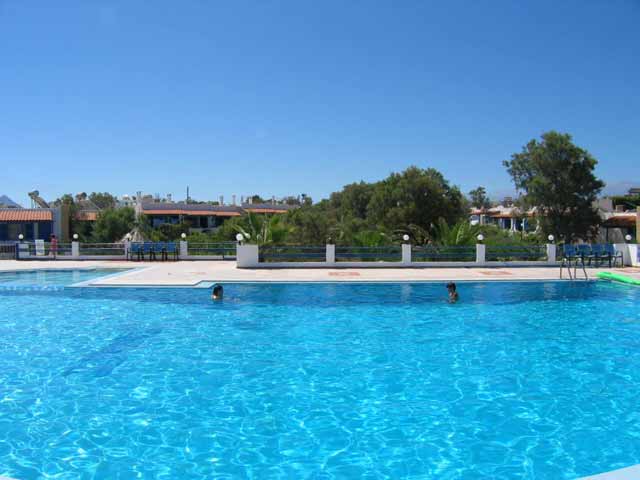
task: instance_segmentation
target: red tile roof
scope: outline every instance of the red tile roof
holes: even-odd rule
[[[98,212],[96,211],[81,211],[83,210],[76,212],[75,216],[76,220],[81,221],[95,221],[97,220]]]
[[[24,209],[13,208],[9,209],[0,209],[0,222],[12,222],[17,223],[26,222],[49,221],[53,221],[53,214],[51,210],[45,209]]]
[[[155,209],[153,210],[144,210],[143,213],[148,216],[159,215],[175,215],[198,216],[223,216],[227,217],[236,216],[240,216],[241,212],[221,211],[200,210],[178,209]]]
[[[246,211],[256,213],[275,213],[273,214],[287,213],[287,210],[278,209],[270,208],[254,208],[244,207]]]

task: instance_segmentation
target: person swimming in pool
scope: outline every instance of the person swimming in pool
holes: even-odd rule
[[[212,290],[212,294],[211,298],[215,301],[224,299],[223,298],[223,294],[224,294],[223,290],[223,286],[219,284],[215,284]]]
[[[449,282],[446,286],[446,287],[448,291],[448,299],[449,303],[455,303],[459,300],[459,295],[456,288],[456,284],[453,282]]]

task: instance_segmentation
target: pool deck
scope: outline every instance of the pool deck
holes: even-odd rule
[[[600,474],[581,478],[579,480],[640,480],[640,464],[621,469]]]
[[[481,267],[439,268],[400,268],[360,269],[356,268],[264,269],[237,269],[235,261],[137,262],[117,261],[25,261],[3,260],[0,264],[0,271],[19,270],[97,268],[131,268],[135,270],[88,282],[89,285],[102,286],[177,286],[186,287],[213,282],[415,282],[448,281],[516,281],[559,280],[559,269],[555,267],[539,267],[485,268]],[[594,279],[598,271],[610,271],[627,275],[640,280],[640,268],[627,267],[625,268],[593,268],[587,269],[589,277]],[[583,279],[582,273],[578,271],[579,279]]]

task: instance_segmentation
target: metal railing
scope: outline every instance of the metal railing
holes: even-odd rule
[[[125,245],[122,243],[79,243],[79,254],[82,256],[125,256]]]
[[[460,246],[456,245],[452,246],[432,245],[425,245],[423,246],[412,246],[411,257],[413,262],[427,262],[450,261],[470,262],[476,260],[476,246]]]
[[[28,246],[28,251],[30,256],[38,256],[42,257],[57,256],[72,256],[72,243],[58,243],[56,247],[52,250],[50,242],[44,242],[44,254],[38,255],[38,250],[35,242],[25,242]]]
[[[401,246],[368,247],[360,247],[336,246],[335,251],[335,258],[336,262],[356,262],[369,261],[373,262],[382,261],[396,261],[400,262],[402,259],[402,251]]]
[[[527,245],[517,246],[495,245],[489,245],[486,250],[485,259],[488,261],[543,261],[547,260],[547,254],[546,245]]]
[[[0,259],[16,259],[16,242],[0,242]]]
[[[236,259],[236,242],[201,243],[196,243],[188,242],[188,256],[219,256],[223,259]]]
[[[289,245],[266,245],[259,248],[259,262],[273,263],[274,262],[324,262],[326,259],[326,246],[311,246]]]

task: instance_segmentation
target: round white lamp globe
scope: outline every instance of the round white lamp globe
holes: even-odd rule
[[[552,242],[554,241],[554,237],[551,233],[548,237],[548,239],[551,243]]]
[[[477,240],[481,242],[485,239],[484,238],[483,234],[478,234],[477,236]]]
[[[23,234],[19,234],[18,238],[19,240],[23,240],[24,239],[24,235]]]
[[[238,242],[242,242],[244,238],[245,237],[241,234],[243,233],[239,233],[236,235],[236,239]]]
[[[77,233],[75,234],[73,234],[73,238],[74,240],[78,240],[79,237]]]
[[[129,233],[126,234],[126,239],[129,240],[131,240],[131,234]]]
[[[182,233],[181,236],[181,237],[183,240],[186,239],[187,236],[186,233]]]
[[[630,241],[632,240],[632,236],[629,234],[628,233],[625,237],[625,240],[629,242]]]
[[[409,241],[410,237],[408,234],[404,234],[403,236],[403,240],[405,241]]]

